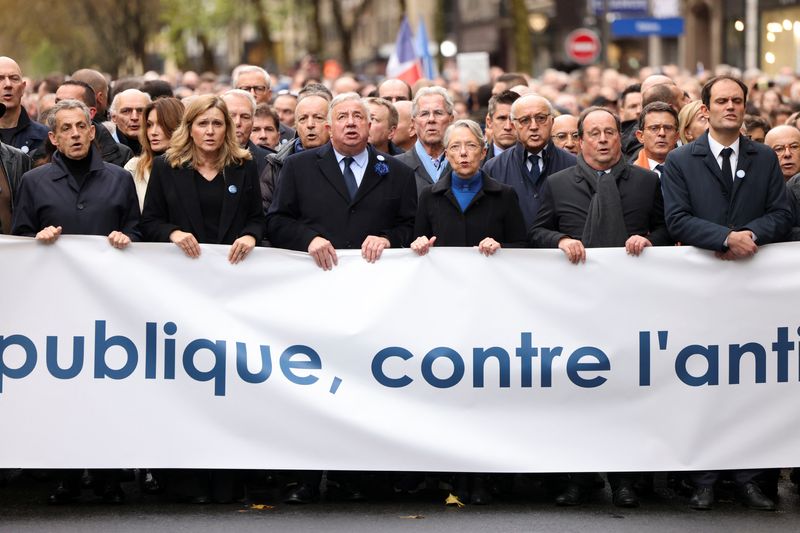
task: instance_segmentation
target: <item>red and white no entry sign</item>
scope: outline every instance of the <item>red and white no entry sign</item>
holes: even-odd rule
[[[583,65],[592,64],[598,59],[602,48],[600,39],[597,33],[587,28],[580,28],[571,32],[567,37],[565,41],[565,48],[567,55],[571,60]]]

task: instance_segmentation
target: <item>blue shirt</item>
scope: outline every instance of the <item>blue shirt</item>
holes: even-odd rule
[[[431,177],[434,183],[438,181],[445,166],[445,157],[444,150],[437,160],[439,165],[438,170],[434,164],[434,158],[432,158],[427,153],[419,140],[417,140],[414,146],[414,148],[425,169]]]
[[[463,213],[474,197],[482,188],[482,177],[479,170],[474,176],[467,180],[458,177],[455,172],[451,172],[451,190],[459,205]]]

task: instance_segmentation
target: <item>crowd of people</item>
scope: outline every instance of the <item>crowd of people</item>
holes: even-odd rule
[[[337,268],[337,250],[360,249],[365,261],[377,262],[385,249],[407,248],[422,256],[441,246],[473,247],[487,257],[511,247],[560,248],[571,263],[583,263],[594,247],[622,247],[635,257],[651,246],[688,245],[714,251],[722,261],[752,257],[762,245],[796,239],[800,232],[800,133],[797,127],[800,83],[790,72],[771,79],[725,67],[693,77],[673,67],[643,70],[634,78],[594,66],[570,73],[547,71],[537,78],[494,70],[491,84],[475,87],[444,80],[421,80],[412,86],[399,79],[363,80],[346,74],[334,80],[277,77],[254,65],[240,65],[227,77],[187,72],[177,77],[149,75],[113,81],[90,68],[38,81],[26,79],[13,58],[0,57],[0,231],[55,244],[61,234],[103,235],[120,250],[135,241],[174,242],[190,259],[201,255],[201,244],[226,244],[230,263],[242,262],[257,245],[304,251],[322,270]],[[680,477],[692,509],[712,509],[720,478],[730,481],[742,503],[753,509],[775,510],[775,471],[739,470],[726,472],[692,472]],[[142,471],[146,488],[198,503],[237,499],[250,476],[230,471]],[[451,476],[404,472],[388,478],[396,492],[416,492],[430,480],[447,478],[460,501],[486,505],[498,491],[497,476],[472,472]],[[597,474],[575,473],[552,479],[555,502],[566,507],[585,503],[599,485]],[[319,497],[321,472],[284,472],[284,502],[309,503]],[[620,507],[637,507],[647,474],[608,473],[613,502]],[[326,478],[348,500],[368,497],[366,473],[333,471]],[[50,503],[69,503],[79,498],[82,471],[61,472]],[[90,472],[99,495],[110,503],[125,500],[117,471]]]

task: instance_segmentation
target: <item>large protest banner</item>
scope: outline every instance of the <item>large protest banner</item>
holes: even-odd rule
[[[377,264],[367,264],[357,251],[342,251],[338,267],[324,273],[305,254],[258,248],[240,265],[227,264],[225,246],[203,246],[200,259],[188,259],[175,245],[136,243],[121,252],[100,237],[63,236],[53,246],[13,237],[0,237],[0,278],[3,282],[0,316],[0,467],[172,467],[531,472],[668,470],[779,467],[800,464],[800,367],[799,358],[800,247],[790,244],[765,246],[752,260],[725,263],[708,252],[686,247],[649,248],[637,259],[618,249],[591,249],[586,264],[571,265],[559,250],[503,250],[488,259],[472,249],[435,249],[421,258],[406,250],[388,250]]]

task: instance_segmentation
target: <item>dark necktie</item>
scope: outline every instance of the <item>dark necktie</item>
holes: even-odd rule
[[[539,156],[534,154],[528,155],[528,161],[530,162],[531,166],[529,173],[533,183],[537,183],[539,179],[541,174],[539,166]]]
[[[657,164],[654,168],[655,171],[661,176],[663,175],[664,165],[662,164]]]
[[[733,153],[733,149],[729,147],[725,147],[721,152],[722,160],[722,166],[721,168],[723,179],[728,187],[732,186],[733,176],[730,161],[730,157]]]
[[[351,201],[353,200],[356,194],[358,187],[354,173],[351,168],[351,164],[355,161],[353,157],[345,157],[344,160],[344,170],[343,174],[346,186],[348,190],[350,197]]]
[[[440,169],[441,163],[442,161],[438,158],[433,158],[432,161],[434,167],[438,172]]]

